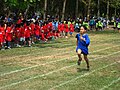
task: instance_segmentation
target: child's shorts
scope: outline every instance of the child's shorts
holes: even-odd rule
[[[88,55],[81,50],[81,49],[76,48],[76,52],[79,54]]]
[[[40,39],[40,36],[38,35],[36,35],[36,39]]]
[[[24,42],[25,41],[25,37],[21,37],[20,39],[21,43],[23,41]]]
[[[70,35],[74,34],[72,33],[74,32],[69,32]]]
[[[32,39],[29,37],[24,39],[26,40],[24,41],[30,41]]]

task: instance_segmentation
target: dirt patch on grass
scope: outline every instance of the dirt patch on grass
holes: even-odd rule
[[[24,63],[23,61],[19,63],[20,62],[16,63],[18,62],[15,63],[21,66],[26,66],[24,67],[28,66],[26,67],[34,65],[40,65],[44,63],[50,62],[51,61],[55,61],[56,59],[60,60],[58,59],[63,59],[67,58],[71,56],[69,53],[67,53],[63,55],[62,54],[60,55],[55,55],[43,57],[39,57],[27,59],[25,59]],[[12,62],[12,64],[13,64],[13,63]]]

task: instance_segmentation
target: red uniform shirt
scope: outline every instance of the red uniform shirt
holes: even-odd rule
[[[61,32],[61,24],[58,24],[58,31]]]
[[[25,29],[26,28],[22,27],[21,26],[20,37],[25,37]]]
[[[72,24],[70,24],[70,32],[74,32],[74,25]]]
[[[5,31],[4,27],[2,27],[0,28],[1,36],[1,42],[4,42],[5,40]]]
[[[66,25],[62,24],[61,25],[61,31],[64,31],[65,27],[64,26]]]
[[[25,38],[30,38],[30,31],[31,31],[29,26],[26,26],[25,29]]]
[[[21,24],[22,20],[20,18],[17,22],[17,24]]]
[[[41,33],[41,40],[45,40],[45,36],[44,33]]]
[[[47,37],[47,39],[51,37],[51,35],[50,30],[47,34],[46,39]]]
[[[69,32],[68,24],[65,24],[65,32]]]
[[[35,35],[39,36],[40,34],[40,26],[39,25],[35,25]]]
[[[52,24],[52,23],[51,21],[48,25],[49,30],[52,31],[52,27],[53,29]]]
[[[3,32],[1,31],[3,31],[1,26],[0,28],[0,43],[3,42]]]
[[[31,35],[34,35],[35,31],[34,33],[35,28],[35,24],[31,23],[33,24],[30,24],[31,30]]]
[[[6,32],[6,40],[8,41],[12,41],[12,28],[11,27],[7,27]]]
[[[18,38],[20,38],[20,34],[21,28],[17,27],[15,30],[15,36]]]

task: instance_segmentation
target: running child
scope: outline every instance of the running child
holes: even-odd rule
[[[87,65],[87,69],[89,70],[89,61],[87,56],[88,54],[88,47],[90,43],[90,40],[88,34],[86,34],[87,28],[85,26],[81,26],[80,31],[76,36],[77,40],[76,46],[77,45],[76,51],[79,59],[77,63],[78,63],[79,66],[82,60],[81,55],[82,53],[83,55]]]

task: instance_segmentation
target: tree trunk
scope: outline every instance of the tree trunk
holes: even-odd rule
[[[97,17],[100,17],[100,0],[98,0],[98,5],[97,6],[98,12],[97,13]]]
[[[88,4],[88,8],[87,17],[88,21],[90,17],[90,8],[91,0],[89,0]]]
[[[45,0],[44,9],[44,17],[43,15],[44,21],[46,19],[46,15],[47,9],[47,0]]]
[[[109,18],[109,4],[110,6],[109,0],[107,2],[107,21]]]
[[[61,21],[64,21],[64,16],[65,12],[66,2],[68,0],[64,0],[62,13],[62,17]]]
[[[116,6],[115,8],[115,17],[117,13],[117,11]]]
[[[30,5],[29,7],[29,3],[27,7],[27,8],[24,13],[24,16],[27,20],[27,13],[29,9]]]
[[[76,0],[76,17],[78,17],[78,0]]]

